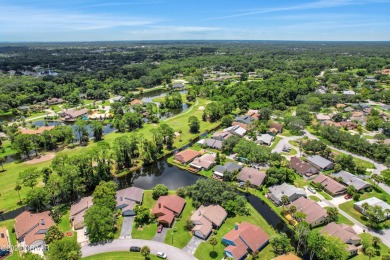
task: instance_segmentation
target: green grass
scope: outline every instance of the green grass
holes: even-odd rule
[[[157,231],[157,226],[158,228],[157,222],[153,221],[153,222],[143,226],[142,229],[138,229],[138,228],[135,223],[133,224],[132,233],[132,238],[137,239],[144,239],[148,240],[152,239],[155,235]],[[152,209],[154,205],[156,202],[152,197],[152,192],[151,190],[147,190],[145,191],[144,192],[144,196],[143,203],[142,205]]]
[[[195,209],[192,205],[192,203],[191,199],[186,199],[186,205],[181,215],[180,219],[175,222],[173,229],[167,232],[164,242],[167,244],[172,245],[176,247],[181,248],[185,247],[191,239],[192,237],[191,231],[186,230],[186,220],[190,218]],[[173,244],[172,241],[172,231],[175,230],[175,232],[173,232]]]
[[[115,233],[114,238],[117,239],[120,237],[123,221],[124,219],[122,215],[121,215],[117,218],[116,225],[117,229]]]
[[[299,175],[295,173],[295,177],[294,184],[296,187],[303,188],[304,186],[308,186],[309,184],[309,182],[304,179],[304,178]]]
[[[380,243],[380,256],[371,257],[370,260],[382,260],[382,256],[390,253],[388,253],[389,248],[385,245],[382,243]],[[365,255],[361,252],[359,252],[359,254],[351,258],[351,260],[365,260],[369,259],[368,256]],[[359,235],[361,238],[368,237],[373,237],[369,234],[367,233],[363,233]]]
[[[248,207],[250,212],[250,216],[236,216],[232,218],[227,218],[224,224],[220,228],[217,232],[216,236],[218,240],[218,244],[214,247],[214,253],[212,247],[207,241],[200,244],[196,251],[194,256],[199,259],[205,260],[212,259],[222,259],[225,246],[221,242],[223,236],[233,229],[236,223],[240,223],[244,221],[260,226],[269,236],[275,235],[276,233],[257,211],[250,205],[248,203]],[[260,251],[258,259],[271,259],[275,256],[270,245],[268,245]]]
[[[77,232],[74,232],[72,229],[70,219],[70,212],[69,207],[65,207],[62,211],[61,214],[62,214],[60,223],[57,224],[57,228],[58,227],[60,231],[64,233],[68,231],[72,231],[73,233],[73,237],[72,237],[76,242],[77,240]]]
[[[288,143],[295,147],[299,147],[299,145],[297,141],[291,140],[289,141],[288,142]]]
[[[270,147],[271,149],[275,148],[278,143],[282,138],[283,137],[276,136],[271,146]]]
[[[121,260],[125,259],[138,260],[143,260],[145,259],[141,254],[140,252],[111,252],[107,253],[99,254],[83,258],[81,259],[88,260]],[[161,259],[154,255],[150,255],[150,259],[153,260],[154,260]]]
[[[283,129],[283,131],[280,135],[288,137],[295,136],[287,129]]]
[[[12,246],[16,246],[17,244],[16,234],[11,232],[13,229],[15,224],[15,220],[13,219],[9,220],[0,222],[0,227],[6,227],[8,230],[9,234],[9,238]],[[8,256],[7,259],[12,260],[16,260],[23,259],[19,256],[19,252],[17,251],[16,251],[11,254],[13,255]]]
[[[326,200],[332,200],[332,197],[324,191],[316,191],[323,196]]]
[[[314,201],[317,202],[321,201],[321,199],[313,195],[309,195],[309,198]]]
[[[353,159],[356,165],[359,166],[366,167],[364,168],[371,169],[375,169],[375,168],[374,164],[370,163],[370,162],[363,160],[359,158],[353,157]],[[329,149],[333,150],[331,151],[337,155],[346,155],[346,154],[335,150],[331,148]]]
[[[2,152],[1,148],[0,151],[0,157],[6,156],[14,154],[18,153],[17,152],[17,150],[16,150],[12,147],[10,141],[8,140],[4,140],[6,141],[3,141],[2,147],[4,148],[4,152]]]
[[[343,215],[339,213],[338,216],[338,218],[336,222],[338,224],[345,224],[349,226],[353,226],[354,224],[354,223]]]
[[[33,165],[28,165],[16,162],[5,164],[4,167],[6,171],[2,173],[2,180],[0,183],[0,191],[2,199],[0,201],[0,210],[9,211],[19,207],[18,203],[19,199],[18,195],[14,188],[16,184],[17,177],[19,172],[36,166],[39,169],[50,166],[51,160]],[[200,133],[216,128],[219,124],[219,122],[204,122],[201,120],[203,111],[198,110],[199,106],[204,106],[210,101],[203,99],[198,99],[198,105],[192,105],[190,109],[175,117],[169,118],[160,122],[163,123],[167,123],[173,128],[175,132],[182,131],[181,140],[175,137],[173,149],[183,146],[198,136],[200,134],[189,134],[188,117],[193,116],[199,117],[200,125]],[[151,140],[152,136],[151,130],[158,127],[158,124],[146,124],[142,128],[130,133],[118,133],[116,132],[108,134],[104,136],[104,141],[112,144],[117,137],[123,136],[127,136],[133,133],[136,133],[144,136],[144,138]],[[75,156],[86,153],[98,145],[96,143],[91,141],[87,147],[78,147],[71,149],[66,149],[58,153],[65,154],[71,156]],[[20,192],[22,199],[26,197],[27,191],[30,189],[23,187]],[[165,151],[167,154],[169,151]]]

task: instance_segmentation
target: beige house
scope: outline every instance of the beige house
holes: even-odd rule
[[[211,233],[213,229],[218,229],[222,224],[225,220],[227,216],[227,213],[224,208],[219,205],[214,205],[204,206],[202,205],[195,211],[191,217],[191,221],[193,222],[194,226],[192,230],[193,234],[198,237],[206,240]]]

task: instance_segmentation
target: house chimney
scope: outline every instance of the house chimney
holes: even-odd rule
[[[41,224],[44,225],[45,225],[45,221],[43,217],[41,220]]]
[[[161,203],[158,203],[158,208],[161,208]]]
[[[5,237],[4,233],[1,233],[1,238],[5,238]]]

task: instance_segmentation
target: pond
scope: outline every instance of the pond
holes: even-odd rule
[[[158,184],[164,184],[170,189],[176,189],[194,184],[197,180],[206,177],[196,175],[172,165],[168,164],[164,158],[159,161],[149,166],[145,166],[140,170],[115,179],[119,186],[119,188],[124,188],[132,186],[144,189],[151,189]],[[278,214],[273,211],[266,203],[259,198],[253,195],[239,192],[239,194],[247,198],[248,202],[252,205],[275,230],[286,233],[290,236],[292,232],[283,221]]]

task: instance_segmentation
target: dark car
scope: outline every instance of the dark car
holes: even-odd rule
[[[161,233],[163,229],[163,225],[161,224],[160,224],[157,231],[159,233]]]
[[[343,197],[346,199],[351,199],[352,197],[352,195],[348,194],[347,194]]]
[[[130,251],[135,252],[140,252],[141,250],[141,248],[137,246],[131,246],[130,249]]]

